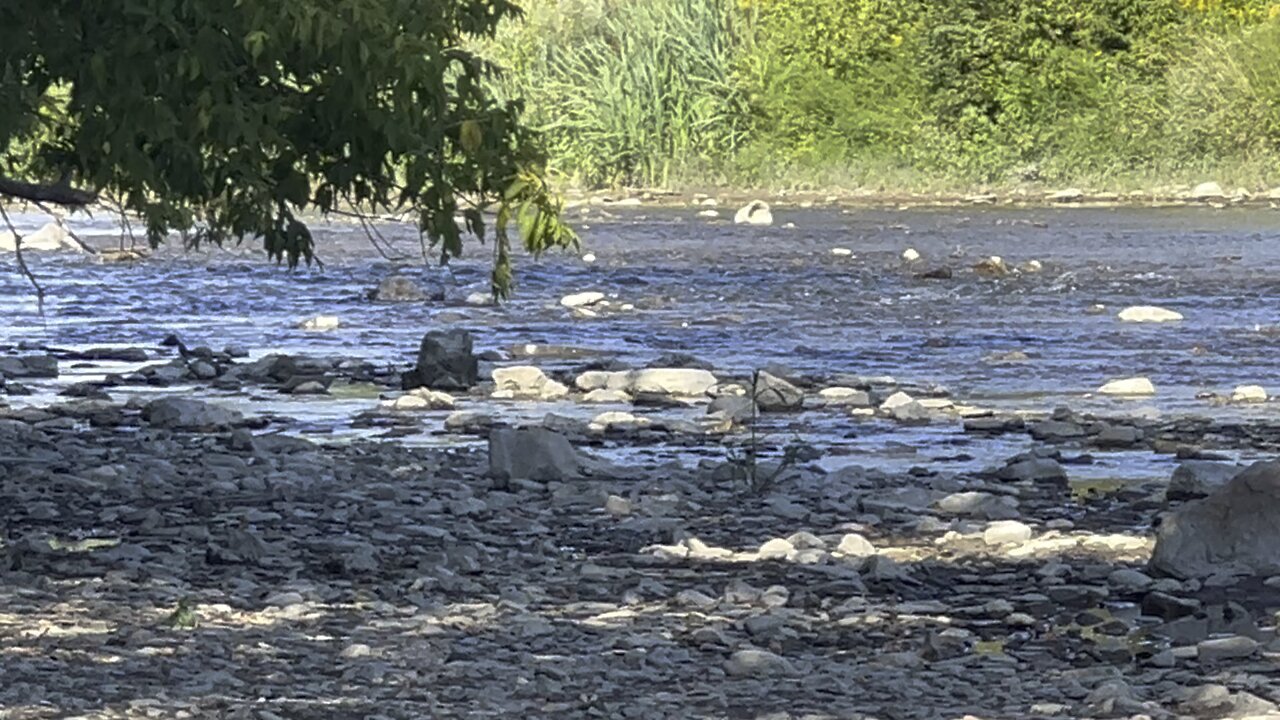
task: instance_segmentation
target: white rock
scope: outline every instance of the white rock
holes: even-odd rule
[[[511,366],[494,369],[493,376],[495,391],[492,396],[499,399],[522,399],[555,400],[566,397],[569,393],[568,387],[546,376],[542,369],[532,366]]]
[[[910,263],[911,262],[915,262],[921,259],[921,256],[919,252],[913,248],[907,248],[901,255],[903,261]]]
[[[759,200],[755,200],[740,208],[735,215],[734,220],[735,224],[766,225],[771,225],[773,222],[771,211],[767,203]]]
[[[916,400],[908,394],[902,391],[898,391],[889,396],[880,406],[882,410],[891,411],[896,408],[908,405]]]
[[[1142,377],[1132,377],[1134,378],[1121,379],[1108,382],[1098,389],[1098,394],[1118,396],[1150,396],[1156,394],[1156,388],[1148,378]]]
[[[1023,264],[1021,268],[1024,272],[1031,273],[1037,273],[1043,271],[1043,265],[1041,261],[1033,259]]]
[[[581,259],[583,262],[588,264],[596,262],[597,258],[595,254],[588,252],[581,256]]]
[[[578,376],[575,380],[574,383],[577,388],[584,391],[590,391],[607,388],[614,373],[603,371],[587,371]]]
[[[989,523],[983,534],[983,541],[989,545],[1017,544],[1030,540],[1032,536],[1032,529],[1024,523],[1012,520],[1003,520]]]
[[[611,411],[598,414],[589,425],[590,430],[597,432],[605,432],[611,430],[633,430],[648,427],[653,423],[648,419],[640,417],[628,412]]]
[[[721,214],[716,210],[712,209],[708,209],[697,212],[697,216],[701,218],[711,219],[718,218]]]
[[[876,554],[876,550],[873,544],[860,534],[854,533],[848,533],[843,536],[835,551],[837,553],[848,557],[863,558],[872,556]]]
[[[765,650],[755,649],[742,649],[733,653],[725,664],[725,672],[732,677],[747,677],[764,678],[794,675],[796,671],[793,665],[786,659],[774,653]]]
[[[323,315],[308,319],[300,323],[300,328],[304,330],[313,331],[327,331],[336,329],[340,327],[341,323],[340,319],[335,316],[325,316]]]
[[[1117,316],[1122,321],[1140,323],[1144,322],[1157,323],[1181,321],[1185,318],[1178,312],[1155,306],[1134,306],[1123,309]]]
[[[842,257],[849,257],[853,255],[853,251],[849,248],[837,247],[831,249],[830,253],[835,256]]]
[[[55,252],[62,251],[83,252],[82,248],[72,240],[64,228],[56,223],[48,223],[37,231],[22,236],[22,250],[27,251]],[[14,252],[16,248],[15,236],[10,231],[0,232],[0,251]]]
[[[605,388],[599,388],[590,391],[583,396],[582,401],[588,403],[630,403],[632,399],[630,395],[623,391],[619,390],[612,390]]]
[[[871,405],[870,395],[865,391],[853,388],[836,386],[822,389],[818,394],[821,401],[826,405],[863,406]]]
[[[758,555],[760,559],[784,559],[796,551],[791,542],[783,538],[776,538],[767,541],[761,545],[758,551]]]
[[[574,308],[580,308],[585,307],[599,303],[607,298],[604,293],[593,291],[586,291],[565,296],[560,300],[560,304],[565,307]]]
[[[708,370],[685,368],[653,368],[620,373],[623,383],[622,388],[615,388],[613,379],[610,380],[608,387],[625,390],[633,394],[647,393],[691,397],[705,396],[709,390],[719,382]]]
[[[1257,385],[1242,385],[1235,388],[1231,397],[1231,401],[1235,403],[1260,403],[1265,402],[1270,398],[1265,388]]]
[[[1189,199],[1203,201],[1224,199],[1226,196],[1220,184],[1216,182],[1204,182],[1194,187],[1189,194]]]
[[[399,411],[424,410],[437,410],[452,409],[456,406],[454,397],[446,393],[425,388],[418,388],[390,401],[384,402],[382,406],[389,409]]]
[[[496,303],[492,293],[480,292],[476,291],[467,295],[464,300],[464,304],[478,307],[495,305]]]
[[[630,515],[632,511],[632,505],[628,500],[617,495],[609,495],[605,504],[605,510],[612,516],[618,517]]]

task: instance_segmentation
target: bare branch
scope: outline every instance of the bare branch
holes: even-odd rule
[[[3,205],[0,203],[0,214],[14,238],[14,247],[16,260],[20,270],[36,291],[39,315],[44,316],[44,303],[45,291],[27,265],[22,250],[23,237],[16,229]]]
[[[98,198],[96,193],[72,187],[67,184],[43,185],[23,182],[6,178],[0,176],[0,195],[36,203],[45,203],[70,207],[83,207],[96,203]]]

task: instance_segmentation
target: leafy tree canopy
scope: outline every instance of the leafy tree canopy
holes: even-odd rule
[[[195,244],[259,236],[271,257],[293,264],[313,261],[313,239],[301,216],[357,208],[413,214],[423,235],[447,258],[461,254],[464,233],[495,240],[494,290],[504,295],[510,286],[509,227],[531,252],[577,243],[574,234],[559,222],[559,203],[543,182],[537,141],[519,124],[519,104],[498,102],[485,87],[494,69],[465,49],[468,40],[490,36],[499,22],[520,12],[509,0],[115,0],[106,3],[63,0],[3,0],[0,13],[0,198],[84,207],[108,195],[142,219],[153,245],[177,230]],[[493,227],[486,229],[486,211],[497,212]]]

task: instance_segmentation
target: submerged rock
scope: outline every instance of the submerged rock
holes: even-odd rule
[[[478,360],[473,351],[473,341],[471,333],[465,330],[429,331],[421,343],[415,368],[401,375],[403,388],[409,390],[421,387],[444,390],[468,390],[476,384],[478,375]]]
[[[420,286],[410,278],[404,276],[394,275],[383,279],[373,294],[373,300],[380,302],[419,302],[427,300],[427,296]]]
[[[1205,499],[1192,502],[1164,517],[1160,526],[1150,564],[1155,571],[1181,578],[1200,578],[1226,572],[1266,576],[1280,574],[1280,480],[1280,462],[1258,462],[1241,472]]]
[[[309,331],[327,331],[339,328],[341,324],[340,318],[334,316],[322,315],[302,321],[299,325],[301,329]]]
[[[773,224],[773,217],[769,205],[763,201],[756,200],[749,203],[738,210],[734,217],[735,224],[744,224],[765,226]]]
[[[606,296],[602,292],[588,291],[564,296],[559,302],[560,305],[570,308],[580,308],[598,304],[605,300]]]
[[[1009,274],[1010,270],[1005,261],[999,256],[991,256],[975,264],[973,268],[977,274],[990,277],[1001,277]]]

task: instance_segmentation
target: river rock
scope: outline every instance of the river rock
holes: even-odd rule
[[[240,413],[221,406],[194,399],[170,397],[151,400],[143,409],[142,418],[154,427],[176,430],[207,432],[226,428],[243,423],[243,417]]]
[[[1068,478],[1065,468],[1058,462],[1052,458],[1031,457],[1027,458],[1016,458],[997,472],[997,477],[1003,480],[1017,482],[1054,483],[1066,484]]]
[[[427,296],[420,286],[410,278],[404,276],[395,275],[384,278],[373,293],[373,300],[380,302],[419,302],[427,300]]]
[[[514,366],[495,369],[493,375],[495,390],[491,397],[502,399],[529,399],[547,401],[561,399],[568,396],[569,390],[567,386],[546,376],[542,369],[532,366]]]
[[[1263,403],[1268,401],[1269,395],[1264,387],[1257,385],[1243,385],[1235,387],[1231,397],[1231,402],[1236,403]]]
[[[341,319],[335,316],[325,315],[322,315],[307,319],[299,323],[299,327],[304,330],[311,331],[328,331],[336,329],[341,326]]]
[[[1261,644],[1252,638],[1244,636],[1231,636],[1233,637],[1207,639],[1197,644],[1198,659],[1203,663],[1211,663],[1246,658],[1256,653]]]
[[[1005,261],[999,256],[990,256],[974,265],[973,269],[977,274],[989,277],[1001,277],[1009,274],[1010,270]]]
[[[424,388],[417,388],[394,400],[383,403],[383,407],[396,411],[413,411],[452,410],[455,406],[455,399],[449,394]]]
[[[1160,323],[1181,321],[1185,318],[1178,312],[1155,306],[1133,306],[1126,308],[1118,313],[1118,319],[1124,322],[1143,323]]]
[[[819,398],[824,405],[859,407],[870,407],[872,403],[868,391],[846,387],[830,387],[820,390],[818,394]]]
[[[725,664],[725,673],[731,677],[748,677],[763,679],[795,675],[796,671],[791,662],[779,655],[770,651],[752,648],[739,650],[733,653]]]
[[[1201,201],[1221,200],[1227,196],[1219,183],[1211,181],[1198,184],[1190,191],[1188,196],[1190,200]]]
[[[566,436],[544,428],[523,428],[519,429],[495,429],[489,435],[490,475],[498,487],[505,487],[509,480],[560,481],[579,478],[582,473],[581,457]]]
[[[671,369],[651,368],[621,373],[624,390],[634,395],[643,393],[687,397],[704,397],[718,382],[715,376],[708,371],[699,369],[679,368]],[[614,379],[609,386],[613,387]]]
[[[444,390],[468,390],[476,384],[478,373],[478,360],[473,351],[473,338],[467,330],[455,329],[446,331],[431,331],[425,335],[421,344],[415,368],[402,375],[402,386],[407,390],[423,387]]]
[[[57,252],[61,251],[76,252],[83,252],[83,248],[71,238],[63,227],[56,223],[47,223],[38,231],[22,236],[21,246],[23,251]],[[16,248],[15,236],[11,231],[0,232],[0,251],[14,252]]]
[[[1227,572],[1267,576],[1280,574],[1280,480],[1280,462],[1257,462],[1242,471],[1205,499],[1191,502],[1162,518],[1150,564],[1153,570],[1179,578],[1200,578]]]
[[[1099,388],[1097,392],[1104,395],[1137,397],[1138,396],[1151,396],[1156,394],[1156,388],[1148,378],[1142,377],[1129,378],[1110,381]]]
[[[754,392],[757,405],[763,411],[769,412],[792,411],[801,409],[804,398],[804,392],[786,380],[764,371],[760,371],[756,374]]]
[[[736,213],[734,217],[735,224],[744,224],[764,226],[773,225],[773,217],[769,205],[763,201],[755,200],[740,208]]]
[[[1000,520],[989,523],[982,536],[983,542],[989,545],[1017,544],[1025,542],[1031,539],[1033,533],[1032,528],[1023,523],[1013,520]]]
[[[936,502],[937,509],[943,513],[985,520],[1009,520],[1018,518],[1017,500],[1011,497],[978,491],[955,492]]]
[[[751,399],[745,396],[737,395],[722,395],[713,399],[706,410],[708,415],[722,418],[738,424],[748,423],[756,417],[758,409]]]
[[[29,378],[55,378],[59,374],[57,357],[42,355],[29,355],[17,357],[0,357],[0,377],[12,379]]]
[[[601,303],[606,297],[603,292],[589,291],[567,295],[560,299],[560,305],[570,308],[582,308]]]
[[[911,263],[917,262],[922,258],[919,252],[913,248],[908,248],[902,252],[901,258],[904,262]]]
[[[612,390],[605,388],[599,388],[587,392],[582,398],[583,402],[592,403],[615,403],[620,404],[629,403],[633,400],[630,395],[624,391],[620,390]]]
[[[1172,474],[1166,493],[1167,500],[1182,500],[1202,498],[1212,494],[1224,486],[1243,469],[1241,466],[1231,463],[1202,460],[1189,460],[1179,465]]]

